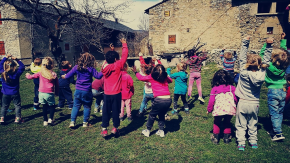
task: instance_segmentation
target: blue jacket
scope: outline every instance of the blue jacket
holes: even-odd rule
[[[60,75],[58,79],[59,79],[59,88],[66,88],[70,86],[70,83],[75,84],[74,76],[70,76],[72,77],[66,79],[62,79],[61,76],[67,74],[70,70],[71,69],[66,70],[62,69],[59,74]]]
[[[170,77],[170,78],[175,79],[175,81],[174,94],[178,94],[185,95],[187,92],[187,88],[188,74],[186,72],[182,71],[177,72],[173,74],[170,73],[171,69],[169,68],[168,67],[167,72]]]

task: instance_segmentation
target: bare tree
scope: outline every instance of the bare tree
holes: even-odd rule
[[[149,31],[149,16],[150,15],[146,14],[143,13],[139,19],[140,23],[138,25],[139,30],[148,31]]]

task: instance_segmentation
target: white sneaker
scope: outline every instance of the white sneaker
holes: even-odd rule
[[[88,127],[89,126],[88,122],[83,122],[83,127]]]
[[[161,137],[165,137],[164,131],[162,130],[158,130],[156,133],[156,135],[159,135]]]
[[[62,109],[60,107],[56,107],[56,109]]]
[[[147,129],[146,129],[142,131],[142,134],[147,137],[151,136],[150,135],[150,131]]]
[[[198,100],[204,103],[205,102],[203,98],[202,97],[198,97]]]
[[[72,110],[72,108],[69,108],[69,110]]]
[[[75,122],[73,121],[71,121],[69,126],[70,128],[75,127]]]
[[[53,121],[50,117],[48,120],[49,125],[50,124],[54,123],[53,122]]]
[[[44,121],[43,124],[43,126],[48,126],[48,122],[46,121]]]

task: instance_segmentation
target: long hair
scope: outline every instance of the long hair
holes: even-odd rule
[[[153,68],[151,75],[153,79],[161,83],[164,83],[167,78],[167,74],[168,75],[165,70],[164,66],[160,64],[159,64]]]
[[[233,80],[229,73],[227,71],[220,69],[222,70],[219,70],[215,73],[213,78],[212,81],[211,86],[212,84],[212,88],[216,86],[223,85],[233,85]]]
[[[288,57],[289,55],[288,51],[285,51],[287,50],[276,48],[278,49],[273,49],[271,58],[271,62],[274,63],[272,64],[280,68],[285,69],[289,66],[289,61]]]
[[[145,66],[141,65],[143,68],[143,73],[147,75],[150,75],[151,74],[154,67],[150,65],[143,65]]]
[[[185,63],[181,63],[183,62],[177,64],[177,69],[178,67],[179,71],[186,71],[187,69],[187,64]]]
[[[78,60],[78,66],[77,70],[80,71],[86,70],[87,68],[91,67],[95,67],[96,65],[95,61],[95,57],[89,53],[87,52],[83,54],[82,54],[80,58]]]
[[[6,83],[11,83],[12,81],[9,76],[9,74],[13,74],[15,71],[17,67],[17,63],[13,60],[11,59],[9,59],[5,61],[3,66],[4,70],[4,71],[1,75],[2,79],[3,77]]]
[[[50,57],[46,57],[42,60],[42,64],[40,72],[43,77],[49,80],[55,79],[55,78],[52,73],[52,70],[54,66],[54,62],[52,58]]]
[[[246,69],[250,71],[256,70],[254,71],[256,71],[260,69],[262,66],[262,68],[266,68],[268,66],[264,64],[262,64],[262,60],[261,57],[257,54],[249,54],[247,57],[247,62],[245,66]]]

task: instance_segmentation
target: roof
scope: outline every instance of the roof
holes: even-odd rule
[[[149,14],[149,10],[163,3],[169,1],[167,0],[161,0],[163,1],[156,4],[157,5],[152,6],[145,10],[145,13],[148,14]]]
[[[122,24],[118,22],[118,23],[114,21],[103,19],[99,21],[101,21],[102,22],[104,27],[111,29],[120,31],[125,32],[129,32],[134,33],[134,30],[130,28],[129,27]]]

